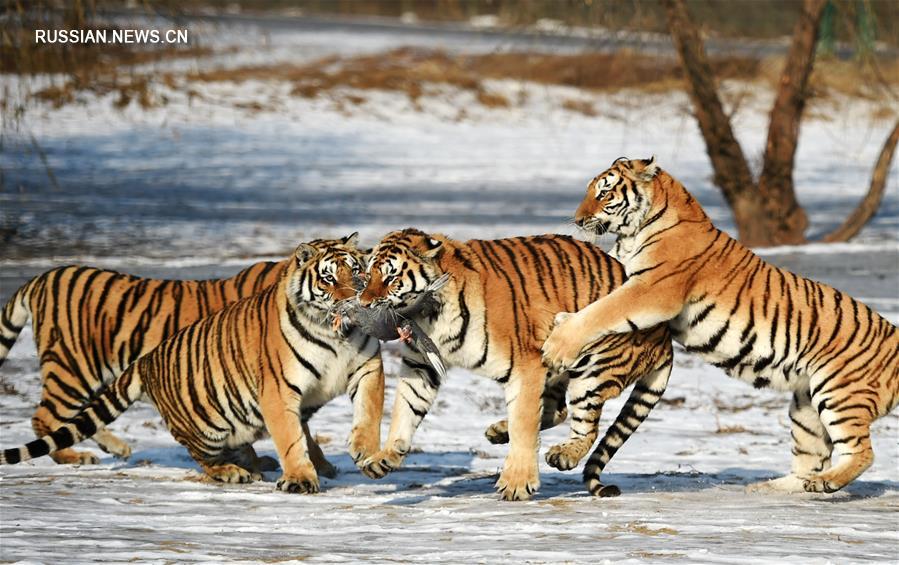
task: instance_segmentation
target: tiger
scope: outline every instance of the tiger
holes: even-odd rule
[[[356,296],[354,280],[364,270],[364,254],[352,244],[312,242],[300,245],[282,267],[279,282],[183,328],[132,364],[80,413],[50,434],[19,448],[3,450],[0,463],[13,464],[72,446],[110,423],[144,394],[157,408],[174,439],[183,445],[209,478],[224,482],[249,482],[260,479],[260,469],[242,466],[240,461],[255,461],[252,454],[245,458],[247,447],[267,431],[273,439],[283,472],[276,486],[280,491],[310,493],[319,491],[319,478],[307,454],[308,446],[300,424],[329,400],[346,391],[353,401],[353,424],[348,447],[353,460],[361,462],[380,448],[380,423],[383,407],[384,379],[379,342],[357,330],[339,331],[328,318],[338,302]]]
[[[180,329],[246,296],[254,294],[275,283],[281,277],[285,262],[259,262],[226,279],[212,280],[162,280],[143,278],[87,266],[66,266],[53,269],[31,279],[10,298],[0,314],[0,363],[1,367],[23,327],[31,317],[42,377],[41,401],[31,421],[37,438],[47,434],[72,417],[107,384],[141,356]],[[102,426],[92,438],[105,451],[121,458],[129,457],[132,449],[126,442]],[[93,453],[62,449],[50,455],[59,464],[97,464],[99,460]],[[336,477],[336,469],[327,461],[304,422],[304,429],[316,467],[323,476]],[[346,244],[357,233],[341,240]]]
[[[539,489],[537,457],[539,429],[555,426],[566,418],[565,395],[567,389],[573,416],[568,440],[547,450],[546,461],[559,470],[573,469],[593,446],[604,401],[618,396],[629,384],[636,383],[627,403],[597,448],[605,455],[595,464],[600,471],[652,410],[665,391],[672,366],[672,344],[664,325],[636,334],[600,340],[575,365],[565,372],[549,373],[541,361],[540,347],[558,310],[582,308],[625,283],[624,268],[596,246],[562,235],[549,235],[492,240],[459,241],[411,228],[387,234],[371,251],[366,271],[367,283],[357,300],[364,306],[391,305],[399,309],[412,303],[433,282],[448,274],[448,282],[434,294],[439,306],[413,318],[432,339],[448,365],[465,368],[503,384],[509,419],[492,425],[485,434],[494,443],[510,442],[510,449],[496,487],[503,500],[526,500]],[[378,479],[400,466],[411,445],[412,436],[434,401],[441,383],[439,374],[414,347],[403,344],[401,369],[387,442],[383,449],[361,464],[364,474]],[[614,496],[621,492],[615,485],[602,485],[598,471],[588,490],[598,496]]]
[[[715,226],[685,187],[650,159],[628,160],[623,157],[589,183],[586,195],[575,213],[575,224],[589,232],[618,234],[612,254],[623,264],[629,279],[623,286],[574,314],[564,312],[543,347],[545,361],[554,368],[572,366],[585,346],[603,336],[618,335],[667,322],[676,341],[730,375],[756,386],[791,392],[792,463],[789,475],[746,486],[749,491],[810,492],[837,492],[863,473],[874,462],[869,429],[874,420],[891,412],[899,401],[899,333],[897,327],[857,300],[828,285],[805,278],[767,263]]]

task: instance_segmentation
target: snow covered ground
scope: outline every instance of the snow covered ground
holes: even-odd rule
[[[349,402],[339,398],[316,415],[311,424],[341,474],[314,497],[276,493],[274,472],[258,484],[226,486],[203,482],[195,464],[166,431],[152,407],[139,403],[112,426],[136,448],[128,463],[105,457],[99,467],[59,467],[47,458],[0,470],[0,561],[285,562],[630,562],[807,563],[895,562],[899,538],[899,415],[891,414],[874,425],[875,465],[846,490],[832,495],[745,495],[745,484],[787,473],[791,459],[786,395],[752,389],[680,351],[665,400],[609,465],[605,481],[621,486],[621,498],[593,500],[582,487],[579,471],[563,473],[541,465],[542,488],[533,502],[499,503],[492,489],[506,451],[482,438],[486,426],[504,415],[500,387],[464,371],[453,370],[403,469],[378,482],[358,474],[343,447],[350,425]],[[61,263],[84,262],[150,276],[210,277],[230,274],[256,258],[283,255],[301,239],[360,230],[368,244],[387,231],[412,224],[461,238],[573,231],[568,222],[589,179],[620,155],[653,155],[695,193],[722,227],[731,228],[730,217],[710,179],[708,159],[683,95],[627,92],[607,95],[514,82],[492,82],[489,89],[521,102],[505,110],[471,105],[470,93],[435,88],[416,108],[402,95],[366,91],[361,105],[349,107],[336,96],[310,100],[288,96],[289,84],[251,82],[207,85],[192,101],[172,90],[168,106],[145,112],[133,107],[115,112],[110,98],[90,98],[75,106],[30,109],[23,132],[35,134],[60,188],[48,181],[40,156],[24,135],[3,139],[0,227],[14,231],[0,247],[0,302],[28,277]],[[879,116],[871,102],[813,103],[799,146],[797,185],[815,233],[837,226],[865,191],[874,159],[893,121]],[[856,243],[841,245],[766,250],[766,259],[835,285],[899,323],[899,192],[894,172],[881,210]],[[29,418],[39,398],[39,371],[31,333],[26,328],[0,372],[0,445],[7,447],[32,439]],[[288,60],[397,47],[393,35],[319,33],[274,33],[267,45],[222,62]],[[750,157],[761,153],[769,92],[746,96],[735,119],[737,133]],[[561,108],[567,98],[591,100],[598,114],[592,118]],[[477,48],[423,35],[415,43],[456,49]],[[566,436],[564,426],[543,433],[541,453]],[[234,109],[234,101],[264,101],[262,111]],[[389,348],[386,370],[395,375],[398,361]],[[613,402],[602,420],[609,423],[622,403]],[[262,441],[258,450],[274,456],[271,441]]]
[[[488,444],[481,432],[504,414],[500,387],[463,371],[452,370],[435,408],[423,424],[404,468],[379,482],[361,476],[342,447],[350,428],[350,405],[344,397],[327,406],[312,421],[313,431],[327,440],[323,448],[342,473],[334,480],[322,480],[322,493],[312,496],[282,494],[273,487],[279,473],[267,473],[265,483],[226,486],[204,482],[188,453],[171,439],[152,407],[138,403],[112,427],[136,448],[130,462],[119,462],[105,455],[99,467],[59,467],[47,458],[0,471],[0,560],[59,562],[85,561],[214,562],[451,562],[669,562],[770,563],[776,562],[839,563],[895,560],[899,503],[899,419],[894,413],[874,426],[875,465],[844,492],[826,496],[744,494],[745,484],[782,474],[789,468],[788,400],[783,394],[754,390],[681,353],[665,400],[610,464],[605,481],[621,486],[623,495],[612,499],[591,499],[581,485],[579,472],[562,473],[541,464],[542,487],[535,500],[524,503],[500,503],[492,489],[506,449]],[[3,370],[3,383],[17,392],[0,396],[0,436],[5,447],[32,438],[28,421],[39,391],[36,362],[27,329]],[[543,434],[542,451],[564,438],[564,425]],[[399,361],[391,350],[387,356],[387,371],[395,373]],[[261,453],[276,455],[270,440],[257,444]],[[603,421],[609,422],[621,404],[609,405]]]

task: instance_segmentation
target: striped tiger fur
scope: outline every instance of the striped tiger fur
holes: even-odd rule
[[[47,434],[78,413],[101,389],[141,356],[180,329],[242,298],[256,293],[278,280],[283,267],[281,263],[262,262],[250,266],[231,278],[219,280],[191,281],[148,279],[85,266],[70,266],[53,269],[30,280],[11,297],[0,315],[0,367],[26,322],[31,318],[42,378],[42,398],[31,422],[37,438]],[[103,450],[121,457],[128,457],[131,451],[127,443],[102,427],[93,438]],[[57,463],[94,464],[99,461],[92,453],[66,449],[51,455]]]
[[[832,492],[843,488],[873,464],[870,423],[894,409],[899,401],[899,329],[864,304],[835,289],[768,264],[715,226],[684,186],[650,160],[619,160],[589,183],[587,194],[576,213],[576,223],[586,231],[618,233],[614,254],[624,265],[629,278],[623,286],[558,325],[544,346],[545,357],[552,366],[570,366],[586,344],[597,338],[668,322],[674,339],[731,375],[754,385],[792,392],[792,471],[784,477],[749,487],[753,490]],[[831,466],[833,451],[838,456]]]
[[[256,478],[257,469],[240,466],[248,446],[267,430],[272,435],[284,471],[277,488],[292,492],[317,492],[319,479],[309,458],[301,422],[330,399],[348,390],[354,404],[354,425],[350,440],[350,452],[357,461],[378,451],[383,400],[383,375],[378,341],[352,329],[342,336],[329,324],[329,312],[338,302],[356,295],[353,279],[364,268],[364,256],[352,243],[315,242],[299,246],[294,256],[285,262],[278,282],[184,328],[132,364],[80,413],[55,431],[20,448],[3,450],[0,463],[15,463],[70,446],[94,434],[101,426],[107,425],[144,394],[155,404],[174,438],[183,445],[211,478],[227,482],[246,482]]]
[[[547,463],[562,470],[574,468],[594,444],[603,403],[636,382],[630,398],[598,447],[605,457],[594,463],[596,480],[587,486],[593,494],[614,495],[620,491],[613,485],[602,485],[597,474],[645,418],[664,393],[671,369],[672,355],[670,336],[664,325],[638,334],[600,339],[568,372],[548,374],[541,361],[540,348],[558,311],[584,307],[625,282],[623,267],[592,244],[556,235],[461,242],[411,229],[390,233],[372,250],[367,269],[368,282],[359,299],[365,306],[383,301],[396,306],[408,305],[434,280],[449,273],[449,281],[438,292],[439,310],[415,319],[435,342],[446,362],[494,379],[504,386],[509,418],[488,428],[487,435],[493,442],[510,441],[510,451],[496,486],[504,500],[527,500],[540,486],[536,456],[539,430],[564,421],[566,387],[573,416],[568,440],[548,450]],[[437,373],[419,352],[406,345],[388,439],[383,450],[364,463],[363,472],[378,479],[399,466],[410,448],[412,435],[431,407],[441,383]]]

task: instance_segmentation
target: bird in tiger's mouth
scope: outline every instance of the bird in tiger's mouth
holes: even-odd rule
[[[350,326],[356,326],[365,333],[382,341],[392,341],[398,339],[424,354],[441,376],[445,377],[446,369],[437,347],[426,333],[413,318],[417,315],[436,311],[440,307],[436,294],[449,281],[449,275],[445,274],[433,281],[407,305],[396,306],[384,301],[374,302],[366,306],[357,299],[344,300],[336,306],[332,315],[332,323],[338,331]]]

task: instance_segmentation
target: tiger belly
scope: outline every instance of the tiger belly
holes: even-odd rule
[[[689,352],[698,354],[703,360],[720,368],[729,376],[742,380],[757,388],[771,388],[783,391],[793,391],[807,387],[808,378],[803,371],[797,369],[798,362],[789,352],[784,356],[785,345],[777,335],[772,340],[770,323],[764,320],[750,324],[741,320],[705,313],[707,306],[700,304],[686,307],[679,316],[669,323],[674,339]]]

